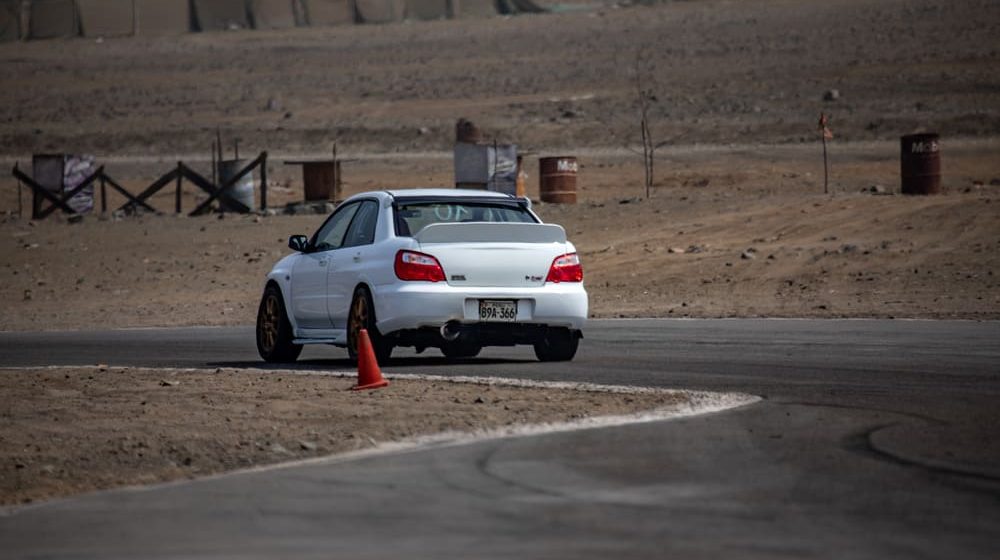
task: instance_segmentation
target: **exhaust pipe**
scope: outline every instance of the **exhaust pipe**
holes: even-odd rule
[[[440,328],[440,336],[446,341],[451,342],[459,338],[461,334],[461,324],[457,321],[449,321]]]

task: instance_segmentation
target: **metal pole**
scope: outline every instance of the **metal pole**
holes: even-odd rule
[[[825,113],[821,112],[818,124],[819,131],[821,136],[823,147],[824,177],[824,194],[829,194],[828,179],[828,165],[827,142],[828,138],[832,139],[832,134],[827,126],[829,121],[829,119]]]
[[[824,194],[829,194],[828,185],[828,168],[827,147],[827,143],[825,134],[823,134],[822,139],[823,148],[824,170]]]

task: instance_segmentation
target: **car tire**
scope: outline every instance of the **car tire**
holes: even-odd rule
[[[563,328],[549,329],[544,337],[533,345],[537,359],[543,362],[566,361],[572,360],[577,350],[580,338],[578,332]]]
[[[477,356],[482,350],[482,346],[477,344],[457,342],[447,342],[440,349],[445,358],[452,359],[472,358]]]
[[[262,297],[258,312],[256,327],[256,339],[259,355],[267,362],[271,363],[294,362],[302,352],[302,345],[294,344],[294,337],[291,324],[288,319],[282,295],[280,290],[275,284],[268,284]]]
[[[348,318],[348,352],[351,360],[356,363],[358,358],[357,346],[360,329],[366,329],[379,365],[389,362],[393,348],[393,344],[379,332],[376,326],[375,308],[371,294],[366,287],[360,286],[355,290]]]

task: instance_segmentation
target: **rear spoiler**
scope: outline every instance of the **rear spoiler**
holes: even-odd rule
[[[461,223],[437,223],[426,226],[413,236],[420,244],[447,243],[482,242],[543,243],[566,243],[566,232],[561,226],[554,224],[510,223],[480,222],[463,222]]]

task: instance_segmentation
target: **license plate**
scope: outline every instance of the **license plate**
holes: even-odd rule
[[[480,320],[488,322],[515,322],[517,315],[517,306],[515,301],[493,300],[480,300],[479,305],[479,312]]]

